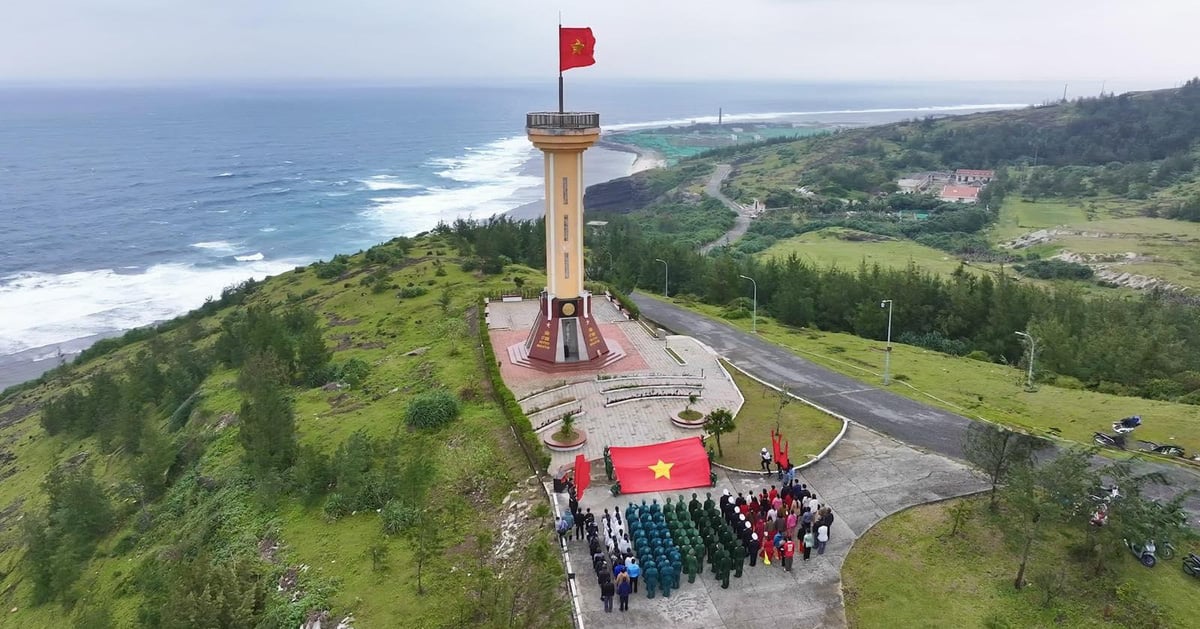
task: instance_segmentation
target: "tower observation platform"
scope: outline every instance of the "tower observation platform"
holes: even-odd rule
[[[591,363],[603,364],[618,358],[606,342],[592,313],[592,297],[584,288],[584,198],[583,153],[600,138],[600,114],[592,112],[533,112],[526,115],[526,131],[529,139],[544,155],[546,266],[546,284],[540,296],[539,313],[527,338],[520,348],[513,346],[528,361],[521,361],[540,369],[576,367]]]

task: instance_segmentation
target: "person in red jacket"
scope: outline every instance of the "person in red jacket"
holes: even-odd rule
[[[795,552],[795,541],[789,536],[784,543],[782,551],[785,570],[789,572],[792,570],[793,559]]]
[[[770,560],[774,557],[774,545],[771,537],[767,536],[761,536],[760,554],[764,559],[764,563],[769,564]]]

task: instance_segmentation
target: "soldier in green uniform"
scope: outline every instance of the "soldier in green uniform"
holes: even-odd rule
[[[672,587],[674,578],[673,575],[673,569],[669,561],[659,565],[659,580],[661,591],[663,597],[669,597]]]
[[[651,599],[655,597],[655,593],[659,580],[659,571],[656,564],[651,560],[647,560],[642,570],[642,575],[646,588],[647,598]]]
[[[716,576],[721,582],[721,587],[726,590],[729,586],[730,566],[729,553],[722,548],[717,551],[716,558],[714,562]]]
[[[683,559],[684,568],[688,575],[688,583],[694,583],[697,570],[697,560],[693,551],[689,548]]]
[[[735,543],[730,546],[731,557],[734,573],[734,577],[738,578],[742,577],[744,562],[746,555],[745,547],[740,543]]]

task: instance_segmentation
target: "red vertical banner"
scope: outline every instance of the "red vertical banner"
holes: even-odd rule
[[[574,470],[576,487],[576,500],[582,500],[585,489],[590,485],[590,478],[591,474],[590,467],[590,462],[585,458],[583,454],[577,454],[575,461],[575,466]]]

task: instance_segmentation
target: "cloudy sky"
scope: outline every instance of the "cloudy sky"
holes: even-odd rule
[[[0,14],[0,81],[118,81],[288,79],[412,80],[543,77],[556,71],[556,13],[562,9],[565,25],[593,26],[598,39],[598,65],[584,70],[597,78],[639,79],[1067,80],[1151,81],[1169,85],[1200,73],[1200,51],[1193,32],[1200,19],[1199,0],[1016,0],[973,2],[953,0],[452,0],[9,0]]]

